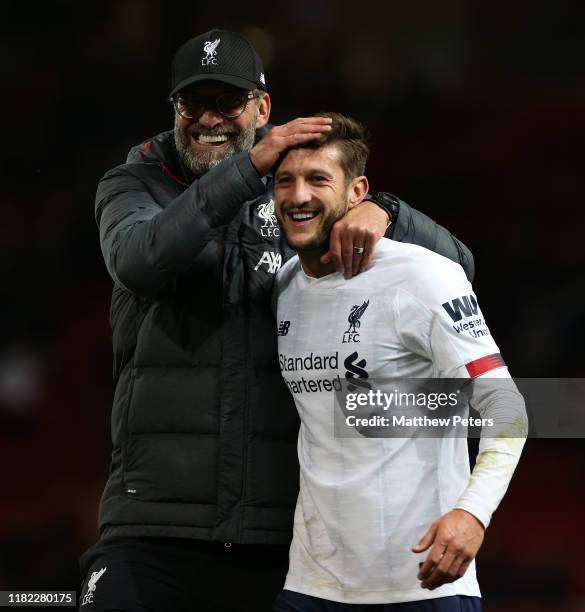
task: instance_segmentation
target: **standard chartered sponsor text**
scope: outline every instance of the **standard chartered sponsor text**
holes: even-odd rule
[[[290,356],[283,353],[279,353],[279,358],[280,368],[282,372],[313,371],[316,370],[337,370],[339,361],[339,356],[337,351],[322,354],[311,352],[305,355],[297,356]]]
[[[337,371],[339,362],[339,355],[337,351],[323,354],[313,352],[300,356],[289,356],[283,353],[279,353],[279,361],[281,372],[303,372],[328,371],[330,375],[321,378],[317,377],[313,374],[310,378],[301,377],[295,380],[285,379],[286,384],[292,394],[342,391],[342,385],[340,376],[334,373]]]

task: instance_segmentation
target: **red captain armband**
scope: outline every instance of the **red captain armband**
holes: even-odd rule
[[[489,371],[506,366],[506,365],[500,353],[496,353],[475,360],[466,364],[465,366],[470,377],[475,378]]]

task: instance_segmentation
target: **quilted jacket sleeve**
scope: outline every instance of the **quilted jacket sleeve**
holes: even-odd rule
[[[413,208],[404,202],[393,196],[398,201],[398,217],[389,227],[386,237],[402,242],[415,244],[424,247],[448,258],[462,266],[469,281],[473,281],[475,270],[474,259],[470,250],[444,227],[438,224],[428,216]]]
[[[153,295],[170,280],[190,267],[194,259],[207,243],[210,229],[230,222],[238,212],[244,202],[254,199],[265,191],[265,185],[251,163],[247,152],[233,156],[195,181],[180,195],[163,208],[153,198],[147,184],[147,178],[141,174],[136,164],[126,164],[110,170],[101,180],[97,189],[95,213],[100,235],[100,242],[107,269],[116,283],[133,293],[144,296]]]

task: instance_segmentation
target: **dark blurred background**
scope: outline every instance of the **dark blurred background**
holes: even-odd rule
[[[585,376],[584,197],[582,174],[585,133],[585,2],[563,0],[358,2],[325,0],[214,2],[178,2],[174,0],[104,0],[97,2],[2,3],[1,12],[2,135],[0,253],[3,271],[0,364],[0,589],[76,589],[79,585],[77,558],[96,538],[96,507],[108,470],[111,352],[108,317],[111,283],[102,261],[93,214],[95,185],[106,169],[123,162],[130,146],[173,126],[167,98],[172,52],[189,37],[217,26],[242,32],[255,44],[265,62],[275,124],[319,110],[347,111],[370,127],[373,152],[368,174],[375,189],[393,191],[452,230],[476,254],[476,289],[491,328],[515,377]],[[507,497],[494,517],[478,562],[486,612],[585,610],[585,568],[582,520],[585,497],[585,444],[579,440],[530,440]]]

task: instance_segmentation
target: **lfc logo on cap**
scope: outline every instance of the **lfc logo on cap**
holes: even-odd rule
[[[203,49],[207,55],[201,59],[201,66],[213,65],[217,65],[217,58],[216,60],[217,53],[216,49],[219,44],[221,39],[219,38],[213,41],[205,41]]]

